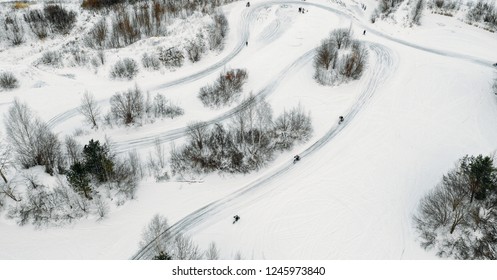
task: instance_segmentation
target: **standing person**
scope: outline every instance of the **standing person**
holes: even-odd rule
[[[248,46],[248,41],[246,41],[246,46]]]
[[[364,36],[366,34],[366,30],[364,30],[363,33]]]

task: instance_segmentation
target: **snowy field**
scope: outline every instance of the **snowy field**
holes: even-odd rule
[[[30,225],[20,227],[0,213],[0,259],[128,259],[134,257],[150,257],[145,250],[138,254],[142,230],[156,212],[165,215],[173,228],[191,236],[204,250],[212,240],[217,243],[223,258],[234,258],[238,251],[244,259],[435,259],[435,254],[420,247],[412,225],[412,216],[421,197],[436,184],[458,159],[467,154],[489,154],[497,150],[497,100],[491,90],[491,81],[496,77],[497,35],[454,19],[425,11],[421,27],[406,28],[382,23],[372,25],[369,19],[377,1],[336,1],[255,0],[248,9],[242,1],[222,7],[231,25],[226,46],[221,53],[211,53],[198,63],[187,65],[173,72],[161,73],[141,70],[136,79],[128,82],[110,80],[107,69],[97,71],[79,68],[38,68],[32,65],[42,51],[62,44],[63,39],[9,49],[0,49],[0,69],[14,72],[21,80],[21,88],[7,92],[0,92],[0,115],[4,115],[14,98],[27,102],[62,137],[84,126],[84,133],[77,139],[82,142],[109,137],[119,153],[134,150],[146,155],[158,137],[168,147],[171,140],[182,141],[184,127],[193,120],[222,120],[236,105],[220,110],[205,109],[196,97],[199,88],[213,81],[222,70],[228,68],[246,68],[250,76],[242,94],[264,94],[276,114],[300,104],[311,113],[314,134],[311,140],[281,154],[264,169],[247,175],[208,175],[199,183],[170,181],[157,184],[152,178],[142,181],[135,199],[113,209],[105,219],[87,218],[66,226],[37,229]],[[160,92],[185,109],[185,116],[134,127],[119,127],[91,130],[76,110],[85,91],[92,91],[105,109],[111,95],[136,85],[153,94]],[[366,71],[360,80],[334,87],[319,86],[313,78],[313,50],[331,30],[340,27],[351,27],[355,38],[365,41],[370,55]],[[118,50],[111,59],[136,56],[143,48],[153,48],[155,37]],[[303,158],[295,165],[291,160],[296,153]],[[240,215],[241,221],[232,225],[233,214]],[[339,115],[346,117],[343,124],[337,125]],[[305,7],[308,13],[298,14],[298,7]],[[365,12],[360,7],[361,2],[368,6]]]

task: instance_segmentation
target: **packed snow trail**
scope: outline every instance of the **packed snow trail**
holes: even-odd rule
[[[443,56],[456,58],[469,61],[484,66],[492,68],[493,61],[472,56],[455,52],[448,51],[431,48],[416,44],[405,40],[399,39],[394,37],[372,28],[365,24],[352,13],[347,13],[341,10],[320,4],[304,1],[306,2],[291,0],[285,1],[269,1],[264,3],[283,4],[296,4],[306,6],[311,6],[326,10],[336,14],[336,15],[348,17],[352,18],[359,26],[367,31],[367,32],[391,41],[416,49],[434,54]]]
[[[283,79],[294,71],[299,70],[302,66],[311,61],[314,56],[315,49],[311,49],[305,53],[284,69],[267,85],[251,98],[243,102],[239,105],[217,117],[203,123],[204,126],[215,124],[230,118],[251,105],[262,100],[275,91]],[[180,138],[186,135],[188,129],[186,126],[161,133],[156,135],[129,140],[116,142],[111,143],[115,153],[120,153],[139,148],[149,147],[155,145],[157,142],[162,143]]]
[[[335,123],[331,129],[321,138],[310,146],[300,154],[301,158],[300,163],[309,155],[317,151],[336,136],[342,129],[347,126],[368,102],[372,97],[380,84],[386,80],[396,69],[397,62],[392,52],[387,48],[378,44],[369,44],[370,49],[374,54],[376,60],[374,64],[374,69],[368,69],[371,76],[365,88],[355,103],[349,110],[345,117],[344,121],[340,124]],[[230,204],[234,205],[240,202],[236,199],[245,198],[247,194],[257,194],[257,196],[250,201],[255,201],[266,193],[272,190],[271,186],[267,184],[284,174],[294,166],[293,162],[289,160],[289,162],[281,166],[274,172],[260,177],[251,183],[237,191],[223,198],[213,202],[195,211],[177,222],[160,235],[167,235],[171,238],[192,228],[206,221],[206,217],[213,218],[214,215],[220,212]],[[152,259],[155,254],[153,245],[155,240],[154,239],[131,258],[135,260],[142,259]],[[267,188],[260,188],[265,185]],[[245,200],[245,204],[250,202]],[[259,193],[254,192],[259,191]]]
[[[242,13],[241,18],[241,26],[239,42],[233,50],[228,55],[212,65],[191,75],[186,76],[182,78],[147,88],[148,91],[152,91],[161,90],[175,86],[189,83],[195,81],[211,74],[224,66],[239,54],[245,47],[245,42],[247,42],[250,35],[250,31],[249,28],[251,24],[260,10],[268,6],[265,2],[260,4],[254,5],[249,9],[245,9]],[[79,115],[79,107],[76,107],[61,113],[55,116],[48,121],[47,124],[49,128],[53,128],[66,121]],[[104,103],[109,101],[109,98],[98,100],[98,103]],[[275,40],[278,36],[273,36],[269,38]]]
[[[345,12],[331,7],[316,3],[293,1],[268,1],[253,5],[253,8],[247,9],[242,13],[242,28],[240,42],[234,50],[224,58],[211,66],[192,75],[151,88],[153,90],[163,89],[197,80],[212,73],[233,59],[244,47],[244,42],[249,38],[249,25],[253,20],[259,10],[273,5],[290,4],[295,4],[311,6],[326,10],[340,16],[347,17],[352,17],[359,25],[370,33],[394,42],[423,51],[439,55],[461,59],[492,68],[492,61],[458,53],[434,49],[426,47],[393,37],[366,26],[351,14]],[[162,143],[180,138],[186,134],[187,128],[183,127],[150,136],[113,143],[117,153],[120,153],[138,148],[143,148],[153,146],[158,141]],[[56,116],[47,122],[51,128],[61,123],[80,114],[78,108],[73,108]],[[207,125],[222,121],[243,109],[249,104],[242,104],[237,107],[214,119],[205,123]],[[269,85],[258,94],[268,95],[274,89],[273,85]],[[268,36],[271,40],[275,40],[279,36]],[[108,101],[108,98],[97,102],[103,103]],[[304,55],[307,59],[308,52]]]

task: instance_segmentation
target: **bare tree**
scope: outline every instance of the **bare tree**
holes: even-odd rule
[[[101,112],[97,102],[92,94],[88,92],[85,92],[82,98],[80,108],[79,106],[79,111],[85,118],[88,123],[92,125],[92,128],[98,128],[98,126],[97,121],[101,114]]]
[[[215,242],[211,242],[209,245],[209,247],[205,253],[205,258],[208,260],[218,260],[219,258],[219,250],[217,247]]]
[[[124,124],[130,124],[135,122],[137,118],[141,117],[144,109],[144,99],[143,95],[141,91],[137,86],[133,89],[129,89],[127,92],[117,93],[111,97],[110,101],[111,105],[111,111],[115,118],[123,121]]]
[[[106,21],[106,19],[103,19],[96,23],[94,27],[84,39],[85,43],[89,47],[100,49],[104,48],[106,44],[106,40],[108,33],[108,29]]]
[[[174,239],[174,243],[172,249],[173,254],[173,258],[177,260],[198,260],[202,258],[202,255],[197,245],[193,241],[190,237],[186,237],[181,234],[177,234]]]
[[[318,48],[316,56],[314,60],[315,66],[316,67],[323,67],[327,70],[331,67],[333,70],[335,67],[338,53],[336,45],[330,40],[326,38],[321,44]]]
[[[69,165],[71,165],[77,162],[80,162],[82,157],[82,151],[83,149],[81,145],[79,145],[77,141],[71,136],[66,136],[65,141],[65,145],[66,157],[67,157],[69,161]]]
[[[57,167],[58,161],[61,157],[61,147],[56,135],[52,133],[45,123],[44,123],[37,117],[34,114],[28,106],[16,99],[10,109],[5,119],[5,123],[8,140],[12,146],[15,153],[16,159],[25,169],[37,165],[44,165],[46,172],[52,175]]]
[[[29,107],[25,104],[16,99],[15,99],[5,119],[5,123],[8,139],[15,151],[17,160],[20,164],[27,168],[39,164],[39,163],[36,159],[36,154],[38,154],[36,136],[37,124],[35,116]]]
[[[368,53],[367,49],[363,45],[363,44],[357,41],[353,41],[352,45],[352,49],[351,53],[345,56],[341,63],[340,68],[340,72],[344,77],[349,78],[356,79],[360,78],[362,74],[367,63]]]
[[[276,148],[282,150],[291,148],[295,142],[303,142],[308,140],[312,135],[312,129],[311,122],[310,113],[305,113],[300,103],[299,106],[288,111],[285,110],[283,114],[278,117],[275,121],[274,137],[276,142]]]
[[[420,22],[422,15],[423,9],[424,11],[425,4],[424,0],[417,0],[417,1],[413,6],[411,14],[411,22],[414,24],[418,25],[422,24]]]
[[[345,48],[348,47],[351,42],[351,40],[352,34],[350,29],[344,28],[334,29],[330,34],[330,41],[334,43],[337,47],[339,49]]]
[[[163,215],[156,214],[145,228],[142,233],[142,239],[140,243],[140,247],[145,247],[151,242],[156,256],[162,252],[169,254],[168,249],[168,245],[167,245],[170,235],[167,231],[169,227],[167,220]]]
[[[5,19],[4,24],[5,26],[7,38],[12,44],[12,45],[16,46],[22,44],[24,41],[24,29],[22,26],[22,24],[16,15],[12,16],[14,17],[6,16]]]
[[[200,61],[202,55],[205,51],[205,46],[203,36],[200,34],[198,34],[195,39],[191,40],[187,45],[185,49],[187,53],[189,60],[194,63]]]
[[[102,219],[106,217],[109,211],[109,206],[107,202],[102,198],[99,196],[98,195],[96,199],[94,199],[94,203],[96,208],[96,212],[100,219]]]
[[[3,141],[3,139],[0,139],[0,176],[3,180],[5,184],[9,183],[4,173],[6,169],[8,169],[11,165],[12,164],[11,159],[10,148],[9,150],[7,146]]]
[[[490,157],[481,156],[475,157],[466,156],[459,161],[455,168],[449,171],[438,185],[421,200],[417,213],[414,217],[414,222],[421,239],[421,245],[426,249],[436,248],[438,256],[447,257],[454,257],[460,259],[495,259],[497,255],[494,249],[497,243],[495,237],[497,230],[494,223],[497,222],[497,172]]]

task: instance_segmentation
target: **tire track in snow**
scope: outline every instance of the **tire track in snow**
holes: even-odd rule
[[[244,42],[246,42],[249,36],[249,27],[248,22],[251,22],[256,14],[256,11],[273,5],[290,4],[295,4],[307,6],[311,6],[326,10],[340,16],[353,18],[359,25],[370,33],[394,42],[416,49],[438,55],[466,60],[475,63],[491,68],[493,61],[483,59],[459,53],[441,50],[426,47],[385,34],[375,29],[370,28],[364,24],[356,17],[352,14],[344,12],[344,11],[320,4],[307,2],[295,1],[266,1],[268,2],[259,3],[252,6],[254,8],[246,9],[242,14],[242,19],[243,25],[240,44],[225,58],[209,67],[192,75],[151,88],[153,90],[163,89],[174,86],[197,80],[212,73],[233,59],[243,48]],[[53,117],[47,123],[48,127],[52,128],[67,120],[79,115],[78,108],[74,108]],[[107,101],[110,99],[99,100],[99,104]],[[270,38],[275,40],[278,36]]]
[[[209,66],[208,67],[193,74],[146,89],[149,91],[163,90],[164,89],[192,82],[200,79],[215,72],[220,68],[224,66],[239,54],[245,47],[245,42],[248,41],[250,34],[249,26],[254,20],[257,14],[260,10],[272,5],[273,4],[261,3],[252,6],[250,9],[246,9],[242,12],[241,19],[242,24],[241,26],[239,42],[235,47],[228,55],[217,62]],[[79,115],[79,108],[77,107],[61,113],[51,118],[47,123],[48,127],[51,129],[64,122]],[[107,98],[97,101],[99,103],[103,103],[108,102],[110,98]],[[275,40],[277,37],[270,38]]]
[[[211,125],[223,121],[232,117],[252,104],[262,100],[275,91],[281,82],[287,75],[299,69],[314,58],[315,48],[305,53],[291,64],[281,71],[273,80],[250,99],[244,102],[230,110],[213,119],[203,122],[204,126]],[[156,141],[162,143],[180,138],[185,136],[187,132],[187,127],[182,127],[154,135],[130,140],[115,142],[112,143],[112,147],[116,153],[120,153],[139,148],[149,147],[155,145]]]
[[[325,135],[310,146],[299,155],[303,158],[316,152],[331,140],[351,122],[360,112],[363,107],[371,100],[379,85],[387,79],[389,75],[393,73],[396,66],[396,62],[392,53],[388,48],[374,43],[368,44],[370,49],[375,55],[376,61],[373,65],[374,68],[369,70],[371,76],[365,88],[354,105],[349,110],[345,116],[345,120],[341,125],[335,124]],[[291,162],[282,165],[274,172],[260,177],[241,189],[230,194],[195,211],[178,221],[165,231],[161,233],[161,236],[168,235],[172,238],[177,235],[199,225],[207,218],[211,218],[222,211],[231,204],[237,204],[237,199],[250,194],[259,191],[258,195],[250,201],[256,201],[266,193],[272,190],[271,188],[260,188],[263,186],[289,171],[295,165]],[[153,240],[134,255],[132,259],[136,260],[141,259],[152,259],[155,253],[153,244],[155,240]]]

